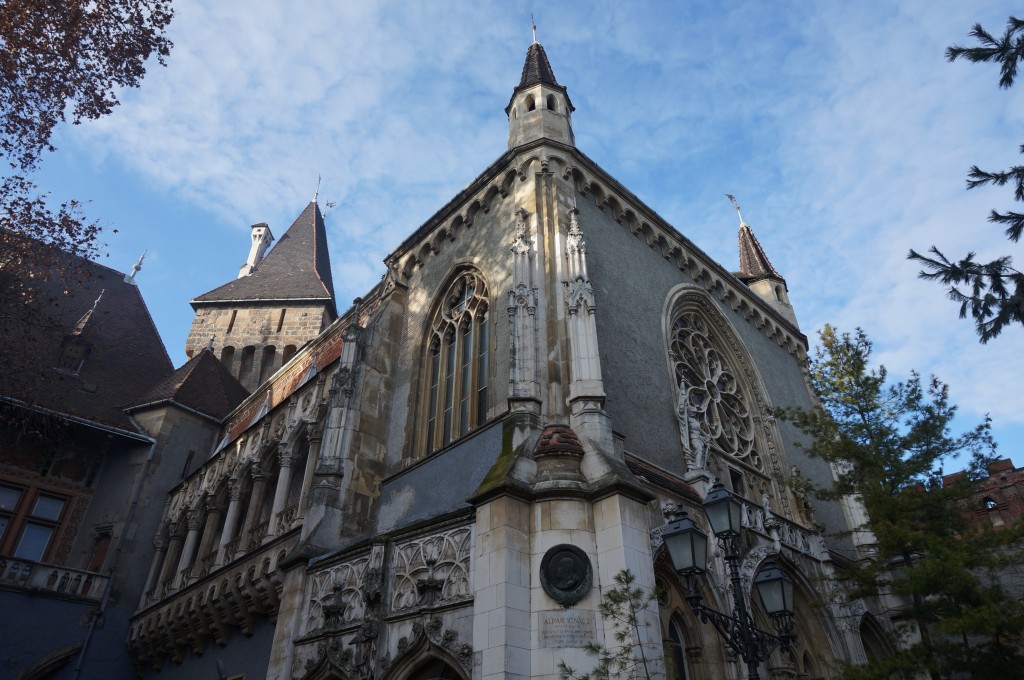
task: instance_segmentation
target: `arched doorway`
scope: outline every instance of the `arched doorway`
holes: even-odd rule
[[[428,658],[420,664],[407,676],[407,680],[462,680],[462,675],[458,671],[441,659],[435,658]]]

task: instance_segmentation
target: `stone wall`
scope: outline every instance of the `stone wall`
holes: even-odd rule
[[[186,343],[186,354],[190,357],[208,345],[212,335],[214,353],[250,392],[272,375],[305,344],[316,337],[331,321],[330,312],[324,304],[298,304],[285,306],[280,303],[256,303],[234,305],[205,305],[197,309]]]

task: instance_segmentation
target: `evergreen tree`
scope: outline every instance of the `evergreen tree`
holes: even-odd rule
[[[1024,273],[1013,267],[1012,256],[1006,255],[986,263],[975,261],[975,252],[970,252],[960,261],[951,261],[933,245],[929,250],[931,258],[910,249],[908,258],[921,262],[925,269],[918,274],[921,278],[949,285],[948,296],[960,304],[960,317],[964,319],[969,312],[975,321],[980,341],[986,343],[998,335],[1010,323],[1024,323]],[[1011,16],[1003,37],[993,36],[977,23],[969,34],[980,43],[975,47],[954,46],[947,48],[946,56],[950,63],[961,57],[972,62],[996,62],[1000,64],[1000,88],[1009,88],[1015,80],[1019,64],[1024,61],[1024,21]],[[967,182],[968,190],[989,184],[1003,186],[1009,183],[1014,187],[1015,201],[1024,202],[1024,166],[1015,166],[1004,171],[983,171],[976,165],[969,170]],[[992,209],[988,221],[1004,226],[1006,238],[1016,244],[1024,232],[1024,213],[1011,211],[1002,213]],[[1024,155],[1024,144],[1019,150]]]
[[[918,678],[924,671],[934,678],[951,677],[960,672],[976,678],[1021,677],[1024,672],[1021,632],[1024,628],[1024,609],[1016,593],[1006,592],[1008,568],[1020,563],[1020,526],[986,530],[970,520],[978,486],[996,452],[988,419],[965,433],[954,435],[951,428],[957,407],[949,402],[948,387],[934,376],[926,382],[914,372],[907,381],[890,383],[884,367],[870,368],[872,344],[861,330],[850,336],[827,326],[820,333],[821,342],[809,364],[810,381],[820,401],[820,409],[783,411],[779,414],[812,438],[806,447],[810,454],[832,463],[838,478],[830,489],[815,489],[819,497],[859,499],[869,518],[862,528],[874,536],[870,546],[839,569],[853,597],[883,597],[900,605],[900,618],[920,635],[916,641],[909,635],[893,642],[897,651],[889,658],[844,670],[847,679]],[[943,465],[958,457],[966,458],[966,473],[955,483],[943,485]]]
[[[614,576],[615,586],[605,591],[598,609],[604,619],[613,623],[615,644],[612,648],[592,643],[586,646],[587,653],[598,658],[594,669],[588,673],[578,674],[562,660],[558,666],[560,680],[610,680],[614,678],[634,678],[638,680],[651,680],[664,677],[651,657],[651,652],[641,640],[641,630],[646,624],[643,620],[643,613],[652,607],[656,607],[657,592],[636,585],[636,577],[626,568]]]

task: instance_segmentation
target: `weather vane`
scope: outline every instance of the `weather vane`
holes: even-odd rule
[[[726,193],[725,195],[732,205],[736,211],[740,221],[741,226],[746,225],[742,217],[740,205],[738,204],[737,200],[734,195]]]
[[[535,22],[533,13],[531,13],[531,24],[533,40],[533,43],[537,43],[536,29],[537,29]]]

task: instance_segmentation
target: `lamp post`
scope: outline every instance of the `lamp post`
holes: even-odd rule
[[[718,611],[702,603],[702,596],[697,585],[697,577],[705,573],[708,535],[684,512],[668,525],[662,535],[668,554],[678,575],[684,578],[686,586],[686,600],[703,623],[712,623],[726,643],[747,665],[749,680],[759,680],[758,665],[767,659],[777,646],[786,651],[795,639],[793,632],[793,581],[772,562],[767,563],[753,580],[765,610],[772,618],[777,634],[766,632],[756,626],[746,604],[739,572],[742,502],[719,483],[714,485],[705,498],[703,506],[711,528],[724,551],[733,590],[734,613],[730,615]]]

